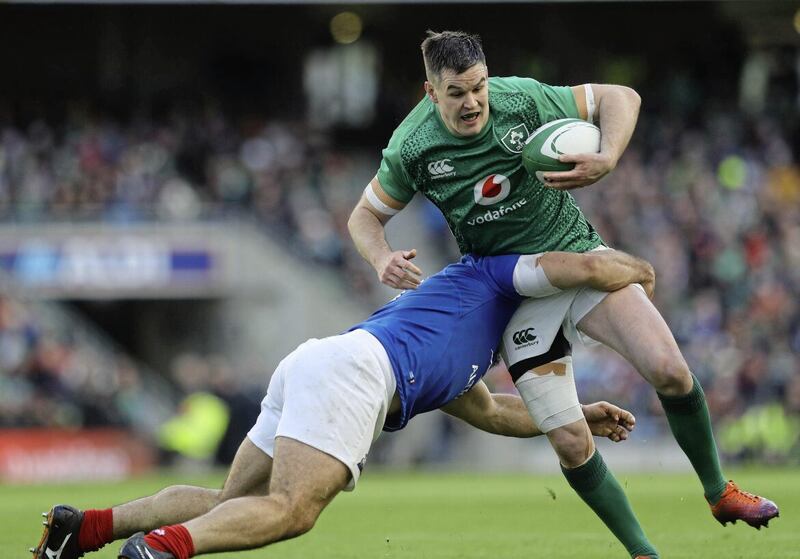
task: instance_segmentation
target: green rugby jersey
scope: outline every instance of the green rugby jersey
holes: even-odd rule
[[[462,253],[489,255],[513,253],[525,254],[556,250],[583,252],[600,245],[602,240],[585,218],[569,192],[546,188],[523,169],[521,155],[525,139],[542,124],[561,118],[579,118],[578,111],[571,88],[549,86],[528,78],[489,78],[490,119],[478,136],[465,138],[452,135],[443,122],[434,103],[426,96],[411,112],[395,131],[386,149],[377,176],[384,190],[397,201],[408,202],[418,190],[436,205],[445,217]]]

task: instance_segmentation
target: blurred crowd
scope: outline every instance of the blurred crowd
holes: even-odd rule
[[[733,111],[722,111],[695,122],[644,115],[633,141],[616,170],[601,183],[576,195],[582,208],[608,244],[651,260],[658,274],[656,302],[676,336],[693,371],[703,383],[725,453],[740,456],[767,451],[778,457],[799,456],[800,420],[800,173],[789,124],[767,118],[745,119]],[[76,113],[56,128],[40,120],[23,129],[8,125],[0,129],[0,218],[5,220],[88,219],[115,222],[149,219],[174,221],[247,217],[279,235],[302,256],[339,268],[356,291],[367,292],[377,281],[355,252],[345,226],[349,212],[372,173],[379,153],[342,152],[331,148],[324,137],[295,122],[252,119],[232,123],[218,111],[209,109],[193,117],[176,113],[160,122],[141,117],[123,122]],[[141,384],[135,368],[120,356],[102,357],[46,333],[15,303],[0,298],[0,425],[119,423],[142,407],[130,405]],[[653,391],[619,356],[603,350],[577,353],[576,372],[582,400],[608,399],[642,415],[659,416],[660,407]],[[444,239],[450,235],[439,219],[428,219],[431,235]],[[665,421],[639,422],[642,431],[666,429]],[[101,368],[103,382],[93,382]],[[210,377],[206,386],[221,386]]]
[[[223,356],[182,353],[176,356],[165,380],[145,370],[112,348],[106,347],[96,335],[82,331],[77,317],[62,317],[43,306],[30,304],[2,295],[0,299],[0,429],[42,427],[56,429],[111,427],[131,429],[144,435],[162,450],[165,463],[184,458],[204,462],[230,463],[242,439],[258,414],[262,387],[252,391],[234,374],[231,363]]]
[[[154,393],[156,386],[146,387],[142,373],[133,362],[121,354],[101,347],[75,325],[67,327],[56,317],[2,294],[0,300],[0,428],[50,427],[65,428],[111,426],[135,426],[144,431],[154,431],[165,412],[164,401]]]
[[[193,112],[172,111],[162,117],[136,116],[124,120],[93,112],[77,104],[57,126],[40,119],[21,127],[0,121],[0,221],[95,220],[121,224],[143,220],[184,221],[241,218],[254,220],[297,252],[314,261],[342,269],[358,292],[373,286],[347,236],[346,223],[353,205],[371,176],[358,155],[330,149],[326,135],[312,132],[300,122],[244,117],[233,120],[211,105]]]

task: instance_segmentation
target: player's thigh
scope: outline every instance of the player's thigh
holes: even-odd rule
[[[630,285],[621,290],[611,293],[578,322],[577,326],[580,331],[620,353],[626,359],[645,377],[652,382],[657,376],[683,369],[688,369],[670,329],[658,311],[644,293],[638,286]]]
[[[578,291],[577,289],[569,289],[547,297],[526,299],[521,304],[510,320],[502,336],[500,350],[503,358],[515,382],[527,371],[571,354],[571,346],[563,336],[562,325]]]
[[[277,436],[275,443],[275,451],[270,488],[270,497],[284,499],[295,515],[300,515],[312,523],[337,494],[347,487],[351,477],[349,466],[335,457],[304,443],[287,437]]]
[[[221,501],[244,496],[260,496],[268,493],[273,463],[273,458],[256,446],[249,438],[245,437],[238,450],[232,464],[222,490]]]

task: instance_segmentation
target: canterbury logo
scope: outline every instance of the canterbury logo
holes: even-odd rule
[[[534,333],[535,328],[529,328],[524,330],[518,331],[513,334],[512,339],[515,344],[520,345],[530,342],[536,341],[537,337]]]
[[[46,549],[45,553],[49,559],[60,559],[62,553],[72,534],[70,532],[65,538],[58,550]]]
[[[437,161],[428,164],[427,168],[432,177],[436,177],[448,175],[452,173],[453,175],[454,167],[450,163],[451,159],[445,159]]]

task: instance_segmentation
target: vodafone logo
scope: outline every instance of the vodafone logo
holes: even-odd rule
[[[493,174],[477,182],[474,188],[474,197],[477,204],[486,206],[495,204],[505,199],[508,195],[510,191],[510,181],[506,176],[499,174]]]

